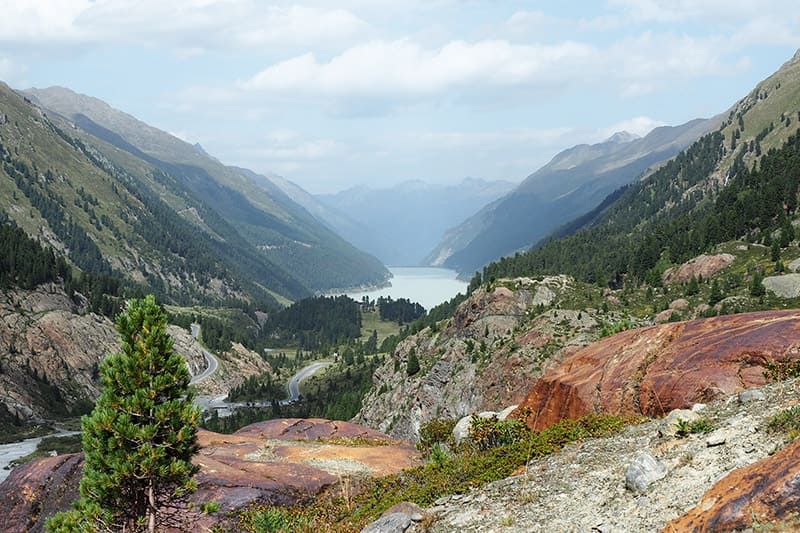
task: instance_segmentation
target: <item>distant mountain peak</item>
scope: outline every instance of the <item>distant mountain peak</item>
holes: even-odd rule
[[[621,144],[630,142],[642,138],[639,135],[625,131],[620,131],[615,133],[603,142]]]

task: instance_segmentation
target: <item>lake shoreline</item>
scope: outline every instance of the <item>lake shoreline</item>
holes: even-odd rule
[[[342,291],[337,294],[344,294],[358,301],[367,295],[372,301],[379,297],[404,298],[421,304],[427,310],[447,301],[458,294],[466,292],[469,283],[459,279],[457,271],[436,267],[406,267],[390,266],[389,269],[392,274],[392,282],[380,287],[367,290],[352,290]]]

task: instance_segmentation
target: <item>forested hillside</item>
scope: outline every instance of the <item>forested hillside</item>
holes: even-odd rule
[[[657,128],[641,138],[625,132],[619,132],[603,142],[591,145],[582,144],[560,152],[547,164],[528,177],[509,194],[489,205],[457,227],[452,229],[429,255],[427,262],[434,265],[443,265],[465,273],[472,273],[491,261],[534,245],[560,226],[596,207],[605,197],[619,187],[633,182],[642,175],[674,156],[704,134],[718,126],[723,118],[717,117],[709,120],[697,119],[678,126],[666,126]]]
[[[704,137],[649,177],[616,192],[595,211],[565,227],[550,240],[531,251],[502,259],[484,268],[485,279],[513,276],[564,273],[604,285],[619,286],[627,279],[639,282],[658,283],[664,270],[672,264],[681,262],[728,240],[741,239],[771,245],[773,237],[785,232],[784,247],[796,215],[798,152],[797,130],[800,119],[800,57],[796,56],[731,109],[719,130]]]
[[[245,244],[217,217],[200,203],[198,211],[211,214],[208,218],[225,238],[201,231],[162,199],[161,189],[169,189],[189,202],[194,200],[190,191],[177,189],[167,173],[148,172],[149,182],[107,159],[90,146],[61,129],[37,108],[4,86],[0,86],[0,186],[0,199],[9,219],[28,234],[48,245],[85,273],[110,275],[156,293],[162,300],[183,303],[232,301],[250,299],[268,307],[277,305],[273,293],[295,298],[309,295],[308,289],[281,268]],[[161,182],[161,187],[151,187],[151,182]]]
[[[290,273],[296,282],[309,292],[376,284],[386,280],[389,274],[378,260],[355,248],[317,220],[268,179],[246,169],[224,165],[200,149],[118,110],[99,100],[57,86],[46,89],[31,89],[24,93],[48,110],[62,127],[97,149],[102,156],[125,171],[151,183],[153,188],[169,188],[165,201],[197,230],[201,229],[214,238],[235,241],[239,249],[266,259],[266,263]],[[292,299],[306,295],[301,292],[276,291]]]

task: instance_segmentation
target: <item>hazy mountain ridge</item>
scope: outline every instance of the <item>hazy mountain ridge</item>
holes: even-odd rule
[[[603,142],[592,145],[582,144],[560,152],[548,163],[527,178],[513,191],[497,202],[486,206],[476,215],[451,231],[426,257],[427,264],[448,266],[464,273],[471,273],[497,258],[531,246],[562,225],[594,208],[609,194],[619,187],[633,181],[653,167],[672,157],[706,132],[720,124],[721,117],[707,120],[697,119],[678,126],[665,126],[657,128],[644,137],[637,137],[626,132],[620,132]]]
[[[103,140],[99,145],[104,154],[120,163],[132,164],[130,159],[109,151],[109,145],[128,153],[174,178],[178,186],[189,190],[234,229],[236,233],[272,263],[289,272],[310,292],[378,283],[386,279],[388,273],[379,261],[358,250],[320,223],[303,208],[292,200],[278,187],[249,170],[224,165],[203,150],[111,107],[100,100],[58,87],[45,89],[30,89],[25,93],[49,110],[62,116],[92,139]],[[193,222],[198,222],[192,212],[184,213]]]
[[[452,185],[429,184],[418,180],[403,182],[388,188],[376,189],[361,185],[333,194],[316,195],[316,199],[327,208],[319,212],[325,221],[353,243],[379,257],[385,264],[397,266],[412,266],[423,264],[425,255],[444,236],[446,231],[475,213],[483,206],[507,193],[514,185],[510,182],[466,178],[462,182]]]

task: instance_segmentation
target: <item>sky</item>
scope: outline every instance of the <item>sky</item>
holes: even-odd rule
[[[203,148],[224,162],[282,175],[314,193],[333,192],[363,183],[376,188],[412,179],[453,184],[467,177],[521,181],[561,150],[580,143],[597,143],[620,129],[643,135],[654,127],[719,114],[790,58],[800,45],[800,11],[795,0],[611,0],[554,2],[501,0],[299,0],[295,2],[244,0],[0,0],[0,79],[17,88],[61,85],[97,98]]]

